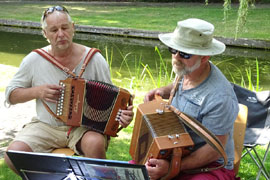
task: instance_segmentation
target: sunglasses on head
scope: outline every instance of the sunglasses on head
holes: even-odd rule
[[[53,6],[55,7],[51,7],[44,11],[43,15],[43,19],[42,17],[43,21],[44,21],[47,15],[52,13],[56,10],[57,11],[62,11],[68,13],[69,13],[67,9],[65,7],[61,6]]]
[[[190,59],[192,56],[192,54],[185,53],[174,49],[170,47],[168,47],[168,49],[170,53],[175,55],[175,54],[179,53],[180,57],[184,59]]]

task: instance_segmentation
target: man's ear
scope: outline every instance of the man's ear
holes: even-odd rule
[[[210,57],[211,56],[202,56],[201,61],[201,63],[209,62],[208,61]]]

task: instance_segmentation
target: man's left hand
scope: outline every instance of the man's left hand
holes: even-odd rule
[[[128,106],[126,110],[122,110],[119,123],[120,123],[121,126],[125,128],[126,127],[130,124],[132,120],[134,115],[133,110],[133,106],[131,105],[132,106]]]

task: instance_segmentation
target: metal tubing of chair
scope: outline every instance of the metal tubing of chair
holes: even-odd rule
[[[264,155],[262,163],[264,164],[266,160],[269,150],[270,146],[270,142],[269,142],[266,150]],[[258,174],[256,178],[256,180],[259,179],[260,175],[261,177],[262,168],[262,166],[259,170]],[[265,179],[269,180],[270,177],[269,176]],[[267,171],[266,173],[268,174]]]
[[[244,147],[243,151],[246,150],[246,152],[241,155],[241,159],[242,157],[243,159],[248,152],[247,147]]]
[[[251,152],[252,149],[254,152],[254,149],[250,148],[251,149],[248,148],[246,149],[250,156],[253,160],[259,169],[261,166],[258,162],[254,157]],[[266,174],[265,173],[264,168],[262,172],[264,176],[267,180],[270,180],[266,178],[268,178]],[[256,154],[255,152],[256,157],[258,158]]]
[[[260,170],[261,168],[262,170],[262,171],[266,179],[269,180],[269,176],[267,171],[265,167],[258,154],[256,150],[254,148],[253,150],[260,164],[260,166],[258,166]]]
[[[247,151],[241,155],[241,158],[244,158],[248,152],[249,150],[247,149],[252,149],[257,148],[255,147],[259,144],[244,144],[243,152],[245,150]]]

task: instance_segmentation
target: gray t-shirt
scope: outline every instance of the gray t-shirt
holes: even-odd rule
[[[239,110],[238,106],[238,102],[236,96],[230,83],[220,71],[216,66],[211,63],[211,70],[210,74],[207,79],[198,86],[194,88],[187,90],[182,91],[182,82],[179,86],[179,89],[176,93],[174,99],[173,97],[172,105],[179,109],[181,111],[187,114],[196,119],[200,122],[209,130],[216,135],[222,135],[229,134],[228,140],[225,149],[228,159],[228,164],[224,167],[228,169],[233,169],[234,153],[233,130],[233,126]],[[205,141],[190,129],[188,127],[187,129],[195,144],[195,150],[205,144]],[[217,161],[223,165],[223,160],[222,158]]]
[[[21,64],[17,73],[16,73],[6,89],[5,96],[6,94],[6,102],[10,104],[9,99],[10,94],[14,89],[19,88],[26,88],[38,86],[46,84],[57,84],[58,86],[60,80],[67,79],[68,75],[50,62],[45,59],[35,52],[31,52],[24,58]],[[82,77],[89,80],[96,80],[101,81],[112,84],[109,67],[105,59],[100,53],[96,53],[92,58],[85,70]],[[53,126],[60,126],[64,125],[64,123],[54,118],[46,109],[42,103],[41,99],[36,99],[36,106],[37,118],[41,121],[45,123],[49,124]],[[79,74],[85,58],[90,49],[90,48],[85,46],[86,50],[84,56],[73,72],[77,75]],[[55,111],[56,107],[56,104],[47,102],[51,110]],[[49,45],[43,48],[43,49],[48,52]]]

